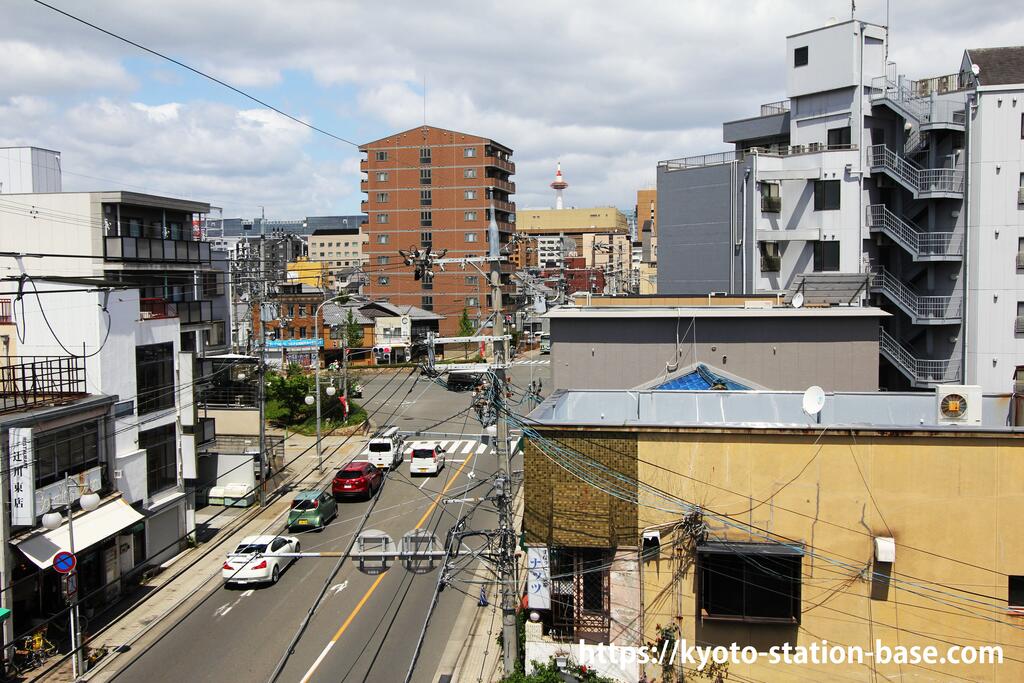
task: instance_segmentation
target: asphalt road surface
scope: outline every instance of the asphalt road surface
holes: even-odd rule
[[[454,393],[405,369],[396,377],[390,373],[366,374],[363,403],[377,424],[396,424],[404,431],[428,430],[452,435],[436,439],[449,442],[448,462],[436,477],[410,477],[407,460],[389,476],[376,502],[342,502],[338,517],[322,532],[298,533],[304,552],[346,550],[368,506],[374,505],[364,528],[386,531],[396,542],[408,531],[421,528],[433,532],[442,546],[449,529],[463,513],[470,513],[468,527],[476,529],[496,527],[496,517],[492,503],[444,502],[445,498],[486,497],[497,463],[492,451],[479,445],[480,426],[473,411],[459,412],[469,407],[471,393]],[[234,681],[267,681],[336,563],[336,558],[300,558],[283,573],[278,585],[227,587],[216,577],[201,604],[177,620],[165,634],[121,671],[116,680],[127,682]],[[379,573],[364,571],[350,558],[330,580],[330,588],[278,679],[282,681],[378,681],[391,683],[405,678],[437,582],[438,562],[411,570],[398,563]],[[440,594],[412,680],[431,681],[448,641],[453,637],[452,627],[467,592],[476,595],[480,587],[455,583]],[[516,385],[527,386],[532,379],[543,379],[545,395],[550,389],[550,365],[540,363],[513,365],[509,376]],[[521,459],[512,469],[522,468]]]

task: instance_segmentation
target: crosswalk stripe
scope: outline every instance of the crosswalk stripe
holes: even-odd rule
[[[476,454],[481,454],[485,452],[488,448],[487,445],[481,442],[478,446],[476,450]]]

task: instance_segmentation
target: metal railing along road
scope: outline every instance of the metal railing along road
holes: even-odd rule
[[[919,384],[927,384],[950,383],[958,382],[960,378],[960,361],[955,359],[938,360],[917,358],[901,343],[884,329],[880,327],[880,349],[887,358],[911,380]]]
[[[868,206],[867,221],[869,229],[882,231],[915,257],[934,256],[962,257],[963,249],[963,237],[962,233],[944,232],[925,232],[917,230],[914,226],[897,216],[881,203]]]
[[[16,411],[38,405],[66,402],[85,395],[86,391],[84,359],[72,356],[0,356],[0,413]]]
[[[962,296],[919,295],[898,278],[882,267],[877,267],[871,270],[870,284],[871,288],[879,290],[916,321],[959,322],[962,314]]]
[[[868,150],[869,162],[872,169],[882,169],[913,191],[916,195],[924,193],[939,192],[957,194],[962,194],[964,189],[964,173],[962,169],[952,168],[924,169],[912,161],[898,154],[884,144],[870,146]]]

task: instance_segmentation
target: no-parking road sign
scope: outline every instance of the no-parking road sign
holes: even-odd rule
[[[60,551],[54,557],[52,563],[54,569],[58,572],[64,574],[72,572],[77,565],[77,559],[75,555],[66,551]]]

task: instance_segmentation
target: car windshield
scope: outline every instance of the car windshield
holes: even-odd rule
[[[434,449],[414,449],[412,453],[412,458],[432,458],[434,455]]]
[[[267,551],[267,544],[241,544],[236,548],[235,553],[238,554],[248,555],[253,554],[261,554]]]
[[[391,444],[388,442],[371,442],[369,446],[370,452],[389,452],[391,449]]]
[[[338,473],[337,478],[342,479],[355,479],[361,477],[364,473],[360,470],[343,470]]]
[[[292,510],[315,510],[318,506],[318,501],[314,499],[298,499],[293,501],[292,506]]]

